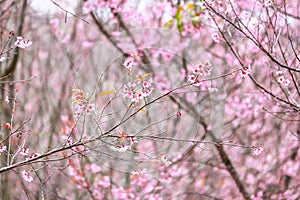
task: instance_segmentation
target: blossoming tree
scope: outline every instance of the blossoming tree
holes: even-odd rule
[[[21,1],[1,0],[0,5],[1,46],[0,58],[1,109],[0,114],[1,133],[0,138],[0,171],[1,199],[205,199],[299,199],[300,167],[299,139],[300,135],[299,122],[300,96],[298,75],[300,71],[299,30],[300,21],[299,2],[282,0],[225,0],[221,1],[207,0],[163,0],[155,1],[122,0],[44,1]]]

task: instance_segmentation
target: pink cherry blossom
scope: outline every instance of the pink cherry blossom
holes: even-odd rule
[[[5,150],[6,152],[7,147],[1,144],[0,145],[0,154],[4,152]]]
[[[252,68],[250,64],[247,64],[249,65],[242,68],[244,69],[241,69],[240,74],[241,77],[243,78],[250,74],[252,72]]]
[[[132,57],[128,57],[125,61],[123,65],[130,71],[134,66],[135,64],[134,58]]]
[[[255,148],[253,154],[255,155],[259,155],[264,151],[263,147],[259,146]]]
[[[264,6],[267,7],[272,6],[273,2],[273,0],[264,0],[263,3]]]
[[[97,173],[101,171],[102,170],[100,166],[96,164],[92,163],[90,167],[91,167],[92,174],[93,173]]]
[[[16,42],[13,44],[16,46],[23,49],[31,46],[32,44],[32,42],[28,40],[24,40],[23,37],[19,36],[18,35]]]
[[[24,170],[22,172],[23,179],[27,182],[32,182],[33,180],[33,179],[29,174],[29,173]]]
[[[24,146],[21,150],[20,154],[24,156],[27,156],[29,153],[29,149],[25,147]]]
[[[212,39],[215,41],[213,42],[219,43],[220,41],[220,37],[217,33],[213,33],[215,34],[212,34]]]

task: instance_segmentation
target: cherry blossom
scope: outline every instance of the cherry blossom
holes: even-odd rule
[[[298,18],[299,1],[261,0],[210,0],[192,1],[166,0],[162,1],[116,0],[87,0],[81,3],[68,4],[62,1],[49,2],[56,10],[48,14],[34,1],[21,1],[16,4],[5,1],[0,5],[1,45],[0,59],[1,71],[0,76],[2,100],[1,109],[0,172],[3,176],[1,197],[7,195],[9,199],[59,198],[64,199],[154,199],[299,199],[299,110],[300,106],[299,69],[299,50],[298,39],[300,22]],[[27,40],[21,34],[32,35],[34,42]],[[10,27],[14,27],[18,32],[16,36]],[[38,179],[33,177],[35,171],[39,174]],[[31,167],[32,171],[26,170],[22,167]],[[22,181],[16,174],[19,170]],[[33,151],[43,152],[41,156]],[[22,51],[30,47],[32,51]]]
[[[255,155],[259,155],[264,151],[263,147],[259,146],[257,147],[256,147],[253,153]]]
[[[35,158],[39,156],[40,156],[40,154],[33,152],[30,157],[26,158],[26,160],[30,160]]]
[[[82,115],[90,115],[94,112],[96,108],[94,103],[90,103],[89,100],[89,94],[86,93],[79,89],[73,89],[73,103],[72,101],[73,106],[74,118],[77,119]]]
[[[26,156],[29,154],[29,149],[25,147],[23,147],[20,152],[21,155]]]
[[[212,39],[215,41],[213,42],[219,43],[220,41],[220,37],[217,33],[213,33],[215,34],[212,34]]]
[[[0,154],[6,151],[7,147],[1,144],[0,145]]]
[[[204,62],[206,63],[200,63],[197,67],[193,68],[192,72],[193,74],[188,75],[188,82],[192,83],[195,86],[199,86],[201,85],[201,81],[198,79],[201,78],[206,77],[211,75],[211,72],[213,68],[208,62]]]
[[[99,165],[92,163],[90,167],[92,172],[93,173],[97,173],[101,171],[101,167]]]
[[[279,70],[280,71],[276,71],[275,75],[276,73],[276,78],[278,82],[278,83],[282,84],[282,85],[287,87],[290,83],[290,80],[285,78],[284,75],[284,73],[283,72]]]
[[[135,65],[135,62],[133,57],[128,57],[125,61],[123,65],[127,68],[125,69],[128,69],[129,73]]]
[[[252,68],[250,64],[247,64],[249,65],[242,68],[244,69],[241,69],[240,74],[241,77],[243,78],[250,74],[252,72]]]
[[[32,45],[32,41],[22,39],[24,38],[20,36],[18,36],[16,42],[15,41],[14,45],[20,48],[24,49],[31,46]]]
[[[263,3],[265,7],[267,7],[272,6],[273,2],[273,0],[264,0],[264,2]]]
[[[150,74],[146,74],[138,73],[135,77],[135,81],[130,81],[126,84],[124,85],[123,90],[125,97],[129,98],[131,102],[136,103],[136,106],[139,102],[139,101],[146,97],[149,97],[150,95],[153,91],[153,80],[150,76]]]
[[[97,182],[97,184],[105,188],[107,188],[111,186],[111,180],[109,176],[104,176],[102,179]]]
[[[32,182],[33,181],[33,177],[30,176],[29,173],[24,170],[22,172],[23,179],[27,182]]]

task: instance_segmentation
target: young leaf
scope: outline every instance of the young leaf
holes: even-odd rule
[[[113,90],[108,90],[110,91],[103,92],[98,95],[101,96],[102,96],[110,94],[114,94],[117,93]]]

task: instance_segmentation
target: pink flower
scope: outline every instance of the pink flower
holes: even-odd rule
[[[128,82],[128,86],[131,87],[135,87],[136,85],[136,83],[132,81],[130,82]]]
[[[129,98],[134,98],[134,96],[133,92],[128,92],[127,95]]]
[[[0,62],[2,62],[7,58],[4,57],[0,57]]]
[[[288,86],[290,84],[290,80],[289,79],[285,79],[285,83],[284,81],[285,86]]]
[[[94,110],[95,112],[95,104],[91,103],[89,103],[89,94],[82,91],[83,90],[77,89],[73,89],[73,100],[72,105],[73,103],[74,118],[77,119],[83,114],[87,115],[91,115]]]
[[[194,83],[196,80],[196,76],[194,75],[189,75],[188,77],[188,81],[192,83]]]
[[[147,97],[148,96],[152,93],[153,89],[154,88],[147,88],[143,93],[143,97]]]
[[[0,154],[4,152],[7,148],[6,146],[0,144]]]
[[[172,54],[168,52],[163,52],[162,50],[161,54],[164,60],[164,61],[169,62],[173,59],[174,55],[172,55]]]
[[[262,148],[264,147],[259,146],[257,147],[255,147],[255,149],[253,153],[255,154],[253,155],[258,155],[262,153],[264,149]]]
[[[90,103],[86,106],[86,110],[84,111],[86,111],[86,115],[90,115],[95,109],[95,104]]]
[[[30,182],[34,181],[33,180],[33,179],[29,174],[29,173],[24,170],[23,169],[22,175],[25,181]]]
[[[26,158],[26,160],[30,160],[35,158],[41,155],[33,152],[31,156],[28,158]]]
[[[220,42],[220,38],[218,34],[217,33],[213,33],[215,34],[212,34],[212,39],[215,41],[213,42],[219,43]]]
[[[283,76],[279,76],[281,77],[278,77],[277,81],[281,84],[284,83],[285,80]]]
[[[252,200],[262,200],[263,194],[263,192],[261,191],[259,192],[255,195],[253,195],[251,196]]]
[[[243,78],[250,74],[252,71],[250,63],[248,66],[243,67],[243,68],[240,73],[240,76]]]
[[[73,143],[73,142],[72,138],[68,138],[66,144],[68,146],[72,145]]]
[[[106,188],[110,187],[111,183],[110,178],[108,176],[104,176],[102,181],[101,179],[98,183],[98,185],[102,186],[102,187]]]
[[[286,86],[288,86],[290,84],[290,80],[284,78],[284,73],[282,71],[278,71],[274,74],[276,74],[276,78],[278,82],[278,83],[283,84]]]
[[[161,153],[161,155],[160,153],[158,157],[160,161],[167,165],[171,164],[171,162],[164,153]]]
[[[196,77],[199,76],[199,77],[208,76],[210,75],[213,67],[207,62],[206,63],[202,64],[204,63],[200,63],[197,67],[193,69],[193,73]]]
[[[276,71],[275,75],[276,73],[276,77],[280,77],[283,76],[283,72],[281,71]]]
[[[125,86],[124,85],[123,92],[125,93],[129,92],[129,88]]]
[[[29,149],[25,147],[23,147],[20,153],[21,155],[26,156],[29,154]]]
[[[23,37],[19,36],[18,36],[16,41],[14,45],[20,48],[24,48],[23,49],[31,46],[32,44],[32,42],[28,40],[24,40]]]
[[[130,71],[134,65],[134,59],[132,57],[128,57],[125,61],[123,65]]]
[[[264,5],[266,7],[272,6],[273,2],[273,0],[264,0],[263,6]]]
[[[143,87],[146,88],[150,87],[151,85],[149,82],[145,81],[143,83]]]
[[[59,19],[57,18],[53,18],[55,19],[50,20],[50,24],[51,24],[53,29],[57,29],[59,24]]]
[[[101,167],[96,164],[92,163],[94,164],[91,164],[91,169],[92,173],[97,173],[101,171]]]
[[[200,86],[201,84],[201,83],[197,78],[197,76],[193,75],[189,75],[188,78],[188,82],[192,83],[194,87],[195,86]]]

